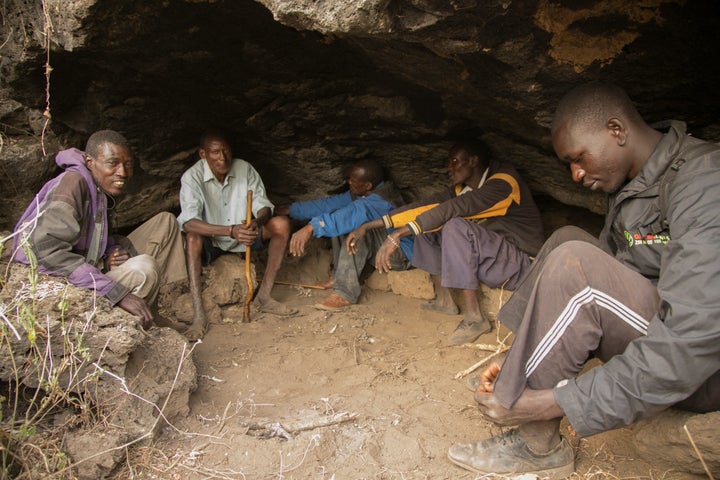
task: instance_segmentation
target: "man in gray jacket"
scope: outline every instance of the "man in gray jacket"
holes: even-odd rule
[[[624,426],[673,406],[703,413],[720,409],[720,260],[717,249],[720,227],[720,147],[686,135],[683,122],[670,122],[665,133],[647,125],[623,90],[613,85],[589,84],[574,89],[560,102],[552,124],[552,144],[560,160],[569,164],[573,179],[589,188],[611,194],[606,224],[598,240],[573,227],[559,230],[545,243],[528,275],[498,316],[517,336],[505,359],[492,363],[480,376],[475,396],[482,416],[498,425],[520,425],[496,437],[470,444],[456,444],[449,449],[448,458],[459,466],[481,473],[533,473],[543,477],[563,478],[574,472],[574,452],[559,434],[560,419],[565,414],[578,435],[586,436]],[[587,358],[596,357],[607,362],[578,377]]]

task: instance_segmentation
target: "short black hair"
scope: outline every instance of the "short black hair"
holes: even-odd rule
[[[565,95],[559,103],[554,115],[551,129],[553,133],[564,124],[571,122],[573,126],[577,126],[585,130],[595,130],[604,129],[608,120],[613,117],[620,117],[627,118],[633,121],[643,121],[629,96],[621,87],[613,84],[597,82],[591,82],[574,88]]]
[[[471,156],[477,156],[482,165],[488,165],[493,157],[492,152],[488,145],[482,141],[476,138],[469,138],[465,137],[457,139],[451,148],[451,150],[462,150]]]
[[[381,165],[377,161],[370,159],[362,159],[354,162],[351,166],[360,169],[364,171],[363,180],[371,183],[374,188],[384,180],[384,171]]]
[[[113,130],[101,130],[92,134],[88,139],[85,148],[85,153],[95,158],[101,151],[102,146],[106,144],[111,144],[123,147],[129,150],[130,149],[127,139],[121,134]]]
[[[222,127],[210,127],[201,134],[199,141],[199,147],[204,148],[205,143],[212,138],[224,140],[226,142],[230,145],[233,137],[232,133],[226,128]]]

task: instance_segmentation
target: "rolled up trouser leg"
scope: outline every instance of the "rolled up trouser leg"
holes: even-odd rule
[[[546,257],[539,271],[514,340],[495,384],[495,394],[504,406],[511,407],[525,388],[542,389],[552,388],[562,379],[575,378],[591,355],[606,360],[625,351],[629,342],[647,332],[648,322],[658,311],[659,299],[656,287],[647,279],[624,265],[595,246],[583,241],[568,241],[555,248]]]
[[[162,283],[166,284],[187,279],[187,271],[185,265],[185,254],[182,239],[182,235],[178,226],[175,216],[168,212],[161,212],[144,223],[128,235],[128,239],[132,242],[138,253],[150,255],[156,260],[161,276]]]
[[[160,273],[155,259],[149,255],[143,254],[131,258],[121,265],[112,269],[107,275],[115,281],[131,289],[131,293],[145,300],[148,305],[152,305],[156,300],[160,285]]]

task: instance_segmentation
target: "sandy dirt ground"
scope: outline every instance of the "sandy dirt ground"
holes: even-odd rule
[[[294,286],[276,285],[273,296],[300,310],[299,315],[286,319],[267,314],[254,314],[251,323],[242,323],[242,309],[237,306],[224,309],[222,322],[215,322],[193,353],[199,376],[199,387],[192,396],[189,417],[175,420],[153,445],[135,448],[116,478],[196,479],[461,479],[509,477],[480,477],[453,465],[446,457],[447,448],[455,442],[469,442],[499,433],[501,429],[481,419],[465,379],[455,379],[456,374],[474,364],[490,353],[465,346],[448,346],[447,338],[462,317],[436,314],[419,309],[423,300],[365,288],[359,304],[338,312],[323,312],[311,307],[329,292]],[[608,479],[689,479],[695,477],[659,470],[637,458],[628,428],[580,440],[564,422],[562,430],[576,450],[577,478]],[[310,268],[289,260],[280,275],[283,280],[308,283],[323,279],[323,263],[314,259]],[[497,327],[476,342],[494,345],[508,332]]]

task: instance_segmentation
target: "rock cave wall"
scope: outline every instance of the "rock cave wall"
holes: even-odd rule
[[[4,208],[0,209],[0,229],[10,229],[41,184],[55,173],[54,155],[60,148],[83,145],[90,132],[113,127],[127,135],[140,162],[130,189],[117,208],[120,226],[132,226],[162,210],[177,211],[180,174],[196,159],[196,139],[207,126],[224,125],[236,133],[235,154],[255,164],[277,204],[329,194],[342,185],[343,166],[355,158],[374,157],[384,165],[410,201],[445,185],[445,157],[455,135],[471,133],[486,139],[501,158],[509,159],[524,173],[535,193],[602,214],[606,198],[575,186],[551,150],[548,127],[555,104],[572,85],[591,80],[613,81],[627,89],[648,121],[676,118],[688,122],[691,133],[719,141],[720,30],[716,28],[720,4],[710,0],[646,0],[642,2],[583,0],[490,1],[470,0],[124,0],[1,0],[0,5],[0,181]]]

